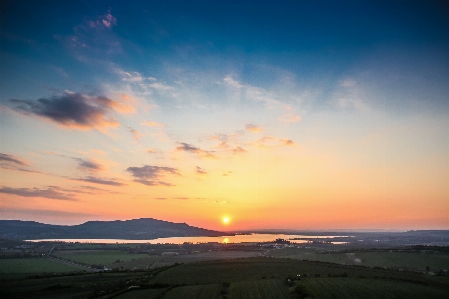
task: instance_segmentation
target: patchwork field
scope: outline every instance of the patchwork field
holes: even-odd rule
[[[250,281],[236,282],[232,283],[229,288],[229,298],[234,299],[248,299],[252,298],[265,299],[278,299],[289,298],[289,294],[290,294],[288,285],[284,281],[280,279],[264,279],[262,280]]]
[[[436,276],[389,269],[379,269],[350,265],[343,265],[284,258],[255,257],[251,258],[227,259],[180,264],[168,267],[133,271],[124,271],[96,273],[87,273],[61,272],[43,276],[24,279],[16,279],[0,280],[0,298],[117,298],[121,299],[134,298],[165,299],[183,298],[232,299],[305,298],[309,296],[316,299],[325,298],[365,298],[369,299],[396,298],[447,298],[449,294],[449,276]],[[16,268],[13,260],[3,260],[2,269],[14,268],[18,271],[29,271],[29,267]],[[127,262],[145,261],[149,263],[165,256],[148,256],[150,257]],[[53,266],[66,266],[48,259],[41,259]]]
[[[82,271],[81,268],[56,261],[46,258],[20,258],[16,259],[0,259],[0,279],[7,278],[17,278],[30,276],[35,274],[46,273],[62,273],[67,272]]]
[[[449,294],[448,290],[434,288],[421,284],[406,282],[377,279],[343,278],[312,278],[300,282],[316,299],[323,299],[334,298],[338,299],[363,298],[375,298],[379,299],[396,298],[408,298],[412,299],[431,298],[446,298]]]
[[[449,254],[440,253],[396,251],[357,251],[350,253],[334,252],[325,252],[320,248],[302,248],[288,247],[269,251],[265,254],[273,257],[326,262],[335,263],[345,265],[359,265],[371,267],[401,268],[410,269],[420,269],[425,270],[427,265],[431,271],[437,271],[449,269]]]
[[[96,264],[107,265],[111,265],[118,260],[123,261],[127,261],[140,259],[149,256],[144,254],[131,254],[123,251],[117,250],[91,250],[87,251],[58,251],[53,254],[56,256],[65,259],[88,265]]]

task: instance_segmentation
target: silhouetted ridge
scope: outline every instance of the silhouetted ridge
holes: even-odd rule
[[[176,223],[149,218],[142,218],[122,221],[118,220],[114,221],[89,221],[78,225],[68,226],[45,224],[32,221],[8,220],[0,220],[0,236],[4,238],[25,239],[54,239],[56,238],[65,239],[152,239],[166,237],[208,236],[221,236],[225,233],[191,226],[185,223]]]

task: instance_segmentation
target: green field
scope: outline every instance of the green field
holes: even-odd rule
[[[280,299],[289,298],[290,293],[288,287],[284,281],[280,279],[262,279],[264,280],[251,281],[235,282],[230,285],[229,290],[229,299],[245,299],[249,298],[268,299]]]
[[[207,299],[218,298],[220,290],[220,284],[209,284],[207,285],[199,285],[187,286],[177,287],[169,291],[163,298],[166,299],[189,299],[193,298],[198,299]]]
[[[437,253],[430,253],[399,251],[356,251],[352,253],[330,252],[325,252],[319,248],[298,248],[291,247],[268,251],[267,255],[280,258],[289,258],[294,259],[327,262],[345,265],[361,265],[371,267],[420,269],[424,270],[428,266],[433,271],[439,271],[445,269],[449,269],[449,254]]]
[[[149,256],[144,254],[131,254],[118,250],[91,250],[87,251],[58,251],[53,254],[59,257],[65,259],[69,259],[76,262],[83,263],[88,265],[97,264],[113,266],[113,263],[118,260],[123,261],[127,261],[140,259]]]
[[[323,299],[334,298],[338,299],[363,298],[375,298],[379,299],[396,298],[408,298],[412,299],[431,298],[448,298],[449,292],[448,290],[430,287],[420,284],[407,282],[376,279],[344,278],[315,278],[303,280],[301,282],[315,299]]]
[[[449,254],[428,253],[406,252],[395,252],[361,252],[356,254],[361,260],[363,265],[372,267],[376,266],[381,267],[399,267],[414,268],[425,269],[427,265],[431,270],[436,271],[445,269],[449,269]]]
[[[255,299],[274,298],[298,298],[307,292],[316,299],[325,298],[365,298],[369,299],[396,298],[446,298],[449,293],[449,276],[436,276],[386,269],[377,269],[366,267],[333,264],[282,258],[257,257],[226,260],[221,260],[182,264],[169,267],[136,271],[126,271],[62,275],[58,274],[44,277],[0,281],[0,298],[84,298],[88,297],[125,299],[130,298],[170,299],[177,298]],[[301,274],[301,280],[296,280],[296,274]],[[137,286],[140,288],[128,290],[132,286]],[[21,271],[29,271],[25,266]]]
[[[16,259],[0,259],[0,278],[13,278],[24,277],[36,274],[43,273],[51,273],[55,272],[57,273],[66,272],[83,271],[83,269],[78,267],[62,263],[46,258],[20,258]]]
[[[116,297],[113,298],[117,299],[154,299],[158,298],[159,294],[160,294],[166,290],[164,289],[147,289],[143,290],[138,290],[130,291]]]

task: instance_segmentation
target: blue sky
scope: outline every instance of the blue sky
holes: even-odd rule
[[[122,219],[148,217],[192,223],[199,226],[220,227],[219,218],[227,214],[235,228],[279,227],[284,228],[448,228],[449,194],[445,184],[449,179],[449,120],[449,36],[448,5],[442,1],[187,1],[4,1],[0,16],[1,136],[1,218],[27,219],[58,223],[77,223],[91,219]],[[300,221],[292,211],[306,215]]]

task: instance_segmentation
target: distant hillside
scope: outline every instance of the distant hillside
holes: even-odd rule
[[[32,221],[8,220],[0,220],[0,238],[19,239],[25,240],[28,239],[108,239],[154,239],[164,237],[206,236],[220,236],[226,233],[190,226],[185,223],[176,223],[148,218],[143,218],[123,221],[91,221],[78,225],[68,226],[44,224]]]

